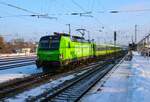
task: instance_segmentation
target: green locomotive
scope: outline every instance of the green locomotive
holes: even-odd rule
[[[95,46],[97,45],[93,42],[86,40],[82,37],[76,36],[71,36],[67,34],[63,33],[54,33],[54,35],[46,36],[41,37],[37,51],[37,58],[36,63],[37,67],[52,66],[49,68],[52,68],[64,66],[71,65],[75,63],[79,63],[79,62],[88,60],[89,59],[93,59],[96,57],[112,53],[115,51],[119,51],[121,50],[118,46],[118,48],[113,47],[115,46],[106,45],[108,46],[103,45]]]

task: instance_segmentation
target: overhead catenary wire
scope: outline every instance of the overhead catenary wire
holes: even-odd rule
[[[76,2],[73,0],[71,0],[73,4],[74,4],[79,7],[79,8],[85,12],[86,12],[86,10]]]
[[[16,15],[4,16],[0,16],[0,18],[4,18],[17,17],[23,17],[28,16],[32,17],[43,18],[56,19],[57,21],[57,18],[55,17],[50,17],[46,15],[38,15],[33,14],[29,15]]]
[[[71,15],[77,15],[87,17],[93,17],[91,14],[93,13],[91,11],[87,11],[81,6],[76,2],[73,0],[72,1],[72,3],[81,9],[83,12],[77,12],[79,13],[75,12],[77,13],[73,12],[75,13],[71,13]]]
[[[72,3],[76,5],[78,7],[84,12],[87,12],[85,9],[76,2],[73,0],[72,1]],[[96,17],[92,15],[91,15],[95,20],[97,22],[103,25],[102,28],[104,28],[104,24]],[[112,31],[114,30],[111,29],[107,26],[108,29]],[[94,13],[92,12],[94,11],[90,11],[90,14]]]
[[[112,10],[102,11],[98,11],[98,13],[132,13],[136,12],[134,13],[139,12],[150,12],[150,9],[148,8],[146,9],[141,9],[127,10]]]
[[[91,15],[96,22],[97,23],[102,24],[102,27],[100,29],[104,30],[105,28],[106,26],[106,28],[112,32],[113,32],[113,29],[112,29],[108,26],[102,23],[97,17],[92,15],[93,12],[94,14],[93,10],[89,12],[91,13]],[[75,5],[80,8],[83,12],[87,12],[85,9],[76,2],[73,0],[72,0]],[[105,27],[104,27],[104,26],[105,26]]]
[[[18,9],[18,10],[22,10],[22,11],[35,14],[40,14],[27,9],[16,6],[11,4],[0,1],[0,4],[2,4],[6,6],[7,6]]]
[[[14,5],[4,2],[0,1],[0,4],[14,8],[28,13],[31,13],[33,15],[28,15],[28,16],[41,18],[54,19],[56,19],[56,17],[49,17],[48,14],[41,14],[27,9]],[[22,14],[21,16],[23,16]],[[27,16],[26,14],[25,16]],[[3,16],[2,18],[4,18]]]

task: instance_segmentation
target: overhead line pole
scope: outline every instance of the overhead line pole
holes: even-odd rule
[[[90,42],[90,31],[87,31],[88,35],[88,39]]]
[[[135,45],[137,42],[137,25],[135,25]]]
[[[69,24],[65,24],[68,26],[69,30],[69,35],[71,35],[71,25]]]

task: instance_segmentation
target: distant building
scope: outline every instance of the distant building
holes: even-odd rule
[[[21,53],[25,53],[26,55],[30,54],[31,50],[31,48],[22,48],[21,51]]]

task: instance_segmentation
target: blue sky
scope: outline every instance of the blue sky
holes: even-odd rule
[[[138,38],[139,40],[145,35],[149,32],[150,20],[150,11],[148,12],[135,12],[129,13],[129,12],[114,14],[108,13],[108,11],[113,10],[130,10],[145,9],[149,9],[150,7],[150,2],[149,0],[72,0],[19,0],[0,0],[2,2],[8,3],[14,5],[39,13],[44,14],[49,14],[49,16],[53,16],[59,18],[56,20],[52,19],[54,20],[32,17],[9,17],[7,16],[20,15],[27,15],[31,14],[14,8],[9,7],[5,5],[0,4],[0,16],[5,18],[0,18],[0,34],[4,36],[8,39],[19,37],[25,38],[27,40],[37,40],[42,36],[48,34],[52,34],[52,32],[68,32],[68,27],[65,25],[69,23],[71,24],[72,32],[73,35],[79,35],[75,30],[75,29],[80,28],[85,28],[90,31],[90,35],[92,39],[93,38],[98,42],[111,42],[113,38],[113,32],[115,29],[118,33],[118,43],[127,43],[131,41],[131,37],[134,33],[134,25],[137,24],[138,26]],[[87,11],[92,11],[92,16],[94,16],[93,18],[89,17],[85,17],[66,15],[66,14],[74,12],[86,12],[84,11],[89,12]],[[100,11],[104,11],[104,13],[99,13]],[[78,4],[73,3],[73,1],[74,1]],[[99,30],[103,30],[100,33]],[[87,37],[87,33],[86,36],[84,37]],[[101,28],[104,27],[104,29]]]

